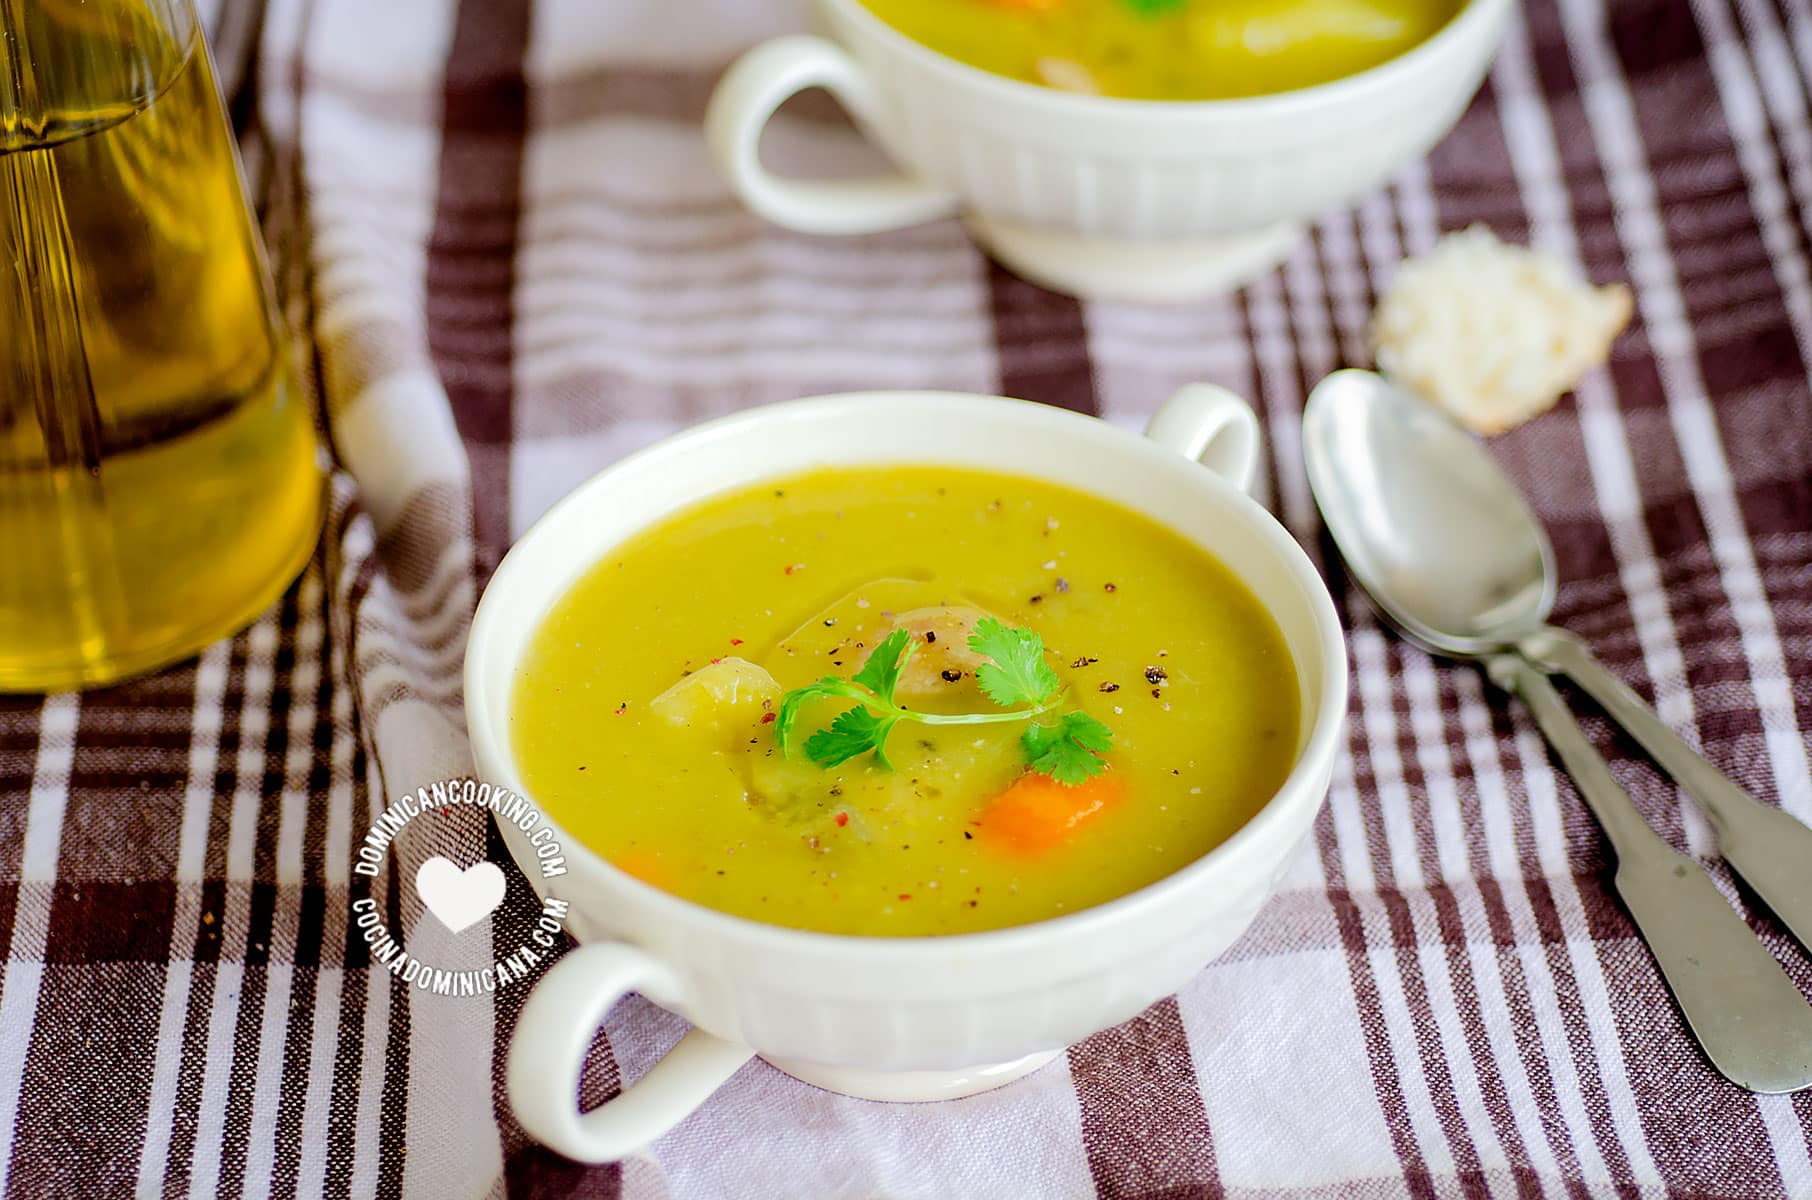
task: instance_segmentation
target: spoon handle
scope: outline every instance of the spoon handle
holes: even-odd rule
[[[1807,949],[1812,949],[1812,830],[1782,810],[1762,803],[1703,758],[1658,718],[1639,696],[1595,659],[1585,643],[1570,632],[1550,627],[1529,636],[1519,648],[1540,667],[1565,674],[1595,699],[1705,811],[1715,828],[1722,855]]]
[[[1812,1007],[1696,862],[1675,851],[1649,827],[1585,735],[1545,673],[1518,656],[1500,655],[1487,661],[1492,679],[1502,687],[1521,696],[1610,840],[1619,863],[1615,879],[1620,896],[1648,946],[1687,1023],[1715,1068],[1734,1083],[1756,1093],[1779,1094],[1812,1086]]]

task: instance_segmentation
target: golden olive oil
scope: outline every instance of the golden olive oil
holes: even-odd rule
[[[114,0],[0,0],[0,238],[0,690],[40,690],[101,682],[177,659],[242,625],[277,596],[306,561],[320,521],[322,485],[312,421],[289,376],[267,273],[203,40],[188,6]]]

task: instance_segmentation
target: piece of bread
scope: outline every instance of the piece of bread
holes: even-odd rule
[[[1607,362],[1612,342],[1631,317],[1633,298],[1625,285],[1594,287],[1565,262],[1527,248],[1502,243],[1483,225],[1442,237],[1429,252],[1402,264],[1373,316],[1371,341],[1379,368],[1398,383],[1430,399],[1468,427],[1484,435],[1504,432],[1548,409],[1590,370]]]

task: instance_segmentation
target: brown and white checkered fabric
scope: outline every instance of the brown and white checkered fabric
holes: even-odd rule
[[[247,632],[160,676],[104,692],[0,701],[0,1189],[6,1196],[809,1197],[1812,1197],[1812,1096],[1756,1098],[1725,1084],[1697,1055],[1610,889],[1606,846],[1524,716],[1467,669],[1438,664],[1386,636],[1328,553],[1301,471],[1295,423],[1304,391],[1333,367],[1362,361],[1365,314],[1395,261],[1476,220],[1634,286],[1639,316],[1612,363],[1559,409],[1493,444],[1552,529],[1565,578],[1558,614],[1716,762],[1766,799],[1812,821],[1812,278],[1811,4],[1806,0],[1528,0],[1485,90],[1446,143],[1352,211],[1330,214],[1282,270],[1233,297],[1174,309],[1076,304],[1006,276],[947,222],[873,239],[819,240],[768,228],[735,205],[710,165],[697,125],[714,75],[743,46],[804,23],[800,4],[771,0],[274,0],[258,30],[241,125],[253,133],[289,311],[340,471],[322,548],[299,586]],[[348,906],[368,893],[423,956],[472,954],[424,923],[408,879],[426,854],[503,855],[482,821],[445,815],[401,843],[382,879],[350,874],[353,844],[385,798],[466,770],[458,668],[474,596],[505,545],[570,485],[622,454],[698,419],[766,400],[858,387],[931,387],[1003,392],[1136,425],[1173,387],[1198,378],[1253,396],[1269,424],[1272,506],[1324,565],[1350,627],[1355,676],[1350,741],[1312,847],[1247,936],[1184,991],[1010,1089],[938,1106],[881,1106],[817,1092],[756,1062],[647,1155],[622,1166],[583,1170],[529,1144],[508,1116],[498,1066],[524,990],[483,1001],[423,995],[370,968]],[[679,1019],[634,1001],[612,1017],[583,1087],[595,1101],[637,1075],[683,1032]],[[1707,854],[1706,822],[1599,720],[1589,727],[1646,814],[1678,846]],[[826,105],[800,104],[771,139],[774,153],[806,168],[860,165],[869,153]],[[1735,886],[1752,926],[1811,990],[1812,961]],[[492,936],[511,945],[530,906],[520,878]]]

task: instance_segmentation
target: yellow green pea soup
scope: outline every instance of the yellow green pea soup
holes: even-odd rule
[[[861,0],[881,20],[932,49],[981,69],[1026,82],[1123,98],[1180,101],[1240,98],[1289,91],[1326,83],[1380,65],[1433,36],[1458,12],[1463,0]]]
[[[534,635],[513,687],[509,731],[525,787],[561,826],[618,867],[676,896],[739,916],[800,929],[863,935],[938,935],[1017,925],[1086,909],[1161,879],[1222,843],[1268,801],[1291,770],[1298,742],[1299,682],[1278,628],[1254,596],[1225,566],[1167,527],[1113,503],[1030,478],[925,465],[822,469],[710,499],[666,519],[608,553],[560,599]],[[1038,634],[1061,685],[1052,713],[1085,712],[1113,730],[1097,776],[1071,789],[1028,769],[1023,720],[966,726],[899,722],[883,744],[890,766],[868,753],[831,768],[812,761],[800,744],[856,702],[832,697],[803,704],[787,749],[774,736],[783,693],[828,676],[851,677],[892,630],[911,633],[896,703],[926,713],[1001,712],[977,681],[978,660],[966,639],[980,613]]]

